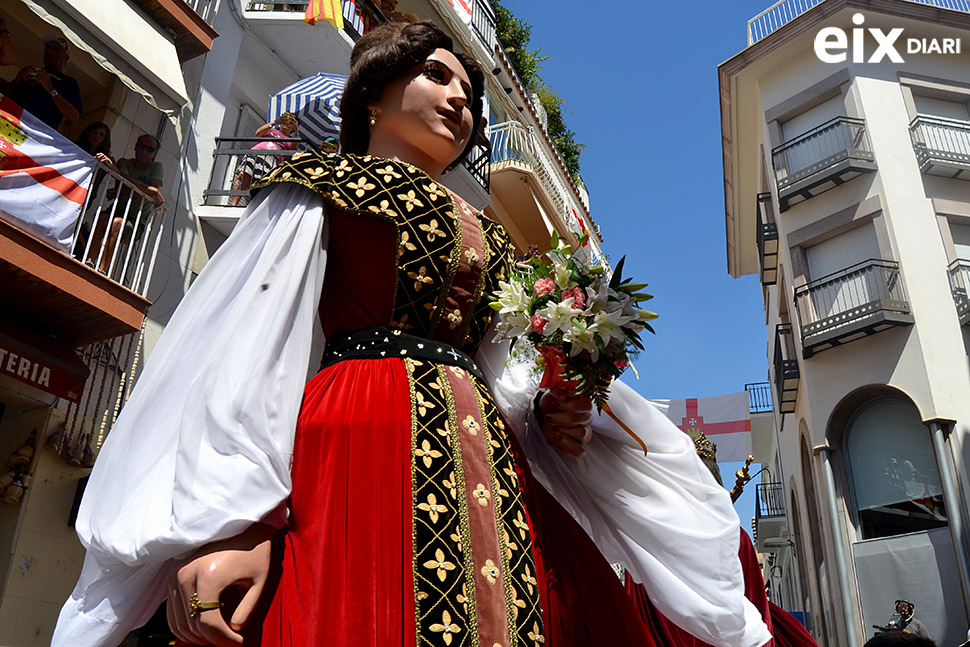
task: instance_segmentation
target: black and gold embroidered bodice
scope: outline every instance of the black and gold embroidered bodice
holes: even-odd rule
[[[508,274],[512,249],[505,229],[477,212],[413,165],[374,157],[311,152],[296,154],[254,185],[254,192],[273,183],[297,183],[319,193],[328,205],[329,253],[321,312],[326,334],[379,325],[451,344],[472,355],[490,324],[493,313],[486,298]]]

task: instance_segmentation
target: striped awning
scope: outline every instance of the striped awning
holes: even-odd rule
[[[269,110],[269,121],[274,121],[285,112],[295,113],[300,123],[300,136],[318,145],[328,137],[337,137],[340,125],[339,103],[347,76],[323,73],[318,73],[312,76],[302,79],[281,90],[270,97]]]

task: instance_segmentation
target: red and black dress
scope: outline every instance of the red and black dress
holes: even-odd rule
[[[493,318],[487,297],[508,274],[512,250],[506,232],[412,166],[376,157],[299,154],[256,185],[294,182],[316,191],[327,202],[328,258],[320,312],[328,343],[323,369],[307,384],[296,434],[289,515],[280,550],[278,578],[265,596],[265,620],[247,636],[247,644],[339,647],[346,645],[480,647],[653,644],[617,577],[586,534],[534,479],[473,360]]]

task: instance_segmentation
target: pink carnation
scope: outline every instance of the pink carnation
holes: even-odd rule
[[[577,287],[569,288],[563,291],[562,296],[563,301],[571,297],[574,297],[573,307],[577,309],[582,309],[585,304],[585,293],[581,288]]]
[[[542,278],[537,280],[534,286],[534,295],[538,297],[549,295],[555,292],[556,287],[554,281],[548,278]]]
[[[547,321],[538,315],[534,315],[531,319],[531,326],[533,331],[538,334],[542,334]]]

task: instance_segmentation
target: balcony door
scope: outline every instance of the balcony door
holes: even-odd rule
[[[806,254],[811,282],[810,297],[816,321],[830,317],[867,303],[881,296],[876,277],[863,263],[868,260],[881,258],[875,229],[870,222],[806,249]]]

